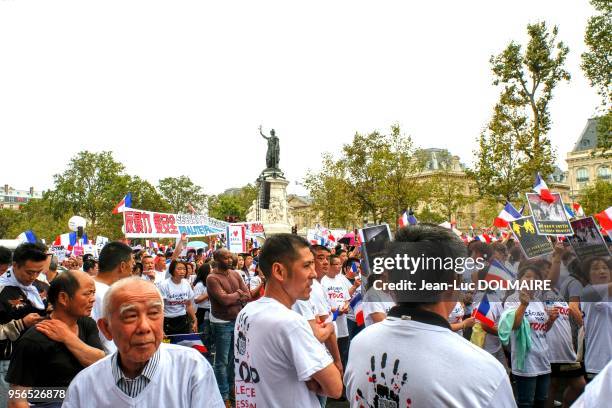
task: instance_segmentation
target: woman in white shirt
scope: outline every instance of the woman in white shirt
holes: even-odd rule
[[[581,298],[581,305],[584,312],[585,347],[585,367],[588,378],[592,378],[603,369],[606,364],[612,359],[612,312],[612,283],[611,279],[612,263],[609,257],[593,257],[585,261],[583,267],[587,273],[588,284],[583,290]]]
[[[159,285],[159,289],[162,295],[164,302],[164,331],[166,335],[179,334],[183,334],[197,331],[197,320],[192,302],[194,297],[194,293],[188,281],[184,279],[187,269],[186,262],[174,260],[170,263],[169,270],[171,277],[163,281]]]
[[[515,316],[511,338],[512,360],[512,372],[516,380],[517,392],[517,407],[545,406],[547,399],[550,380],[551,367],[548,352],[548,347],[546,336],[560,313],[556,309],[546,310],[540,293],[534,290],[523,290],[508,297],[504,306],[504,310],[515,310]],[[531,348],[525,353],[523,365],[520,368],[517,338],[517,332],[523,323],[523,319],[527,319],[530,329]],[[529,262],[519,269],[518,278],[520,282],[543,281],[542,271],[537,264]]]

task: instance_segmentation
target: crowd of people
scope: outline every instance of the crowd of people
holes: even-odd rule
[[[332,399],[356,407],[505,407],[604,406],[612,400],[612,262],[609,257],[578,258],[567,244],[558,241],[551,256],[526,260],[518,243],[511,239],[490,244],[474,240],[467,245],[449,229],[423,223],[399,229],[384,256],[430,257],[483,259],[483,263],[459,273],[450,267],[421,268],[402,275],[404,280],[425,284],[453,283],[452,287],[401,293],[373,289],[376,279],[393,280],[393,274],[371,274],[360,247],[314,245],[294,233],[268,236],[262,248],[237,254],[222,248],[209,251],[190,249],[185,235],[171,251],[133,248],[121,241],[108,242],[97,256],[57,258],[42,243],[23,243],[13,251],[0,247],[0,408],[38,406],[95,407],[99,406],[190,407],[324,407]],[[488,282],[492,268],[501,266],[518,282],[548,281],[551,290],[467,290],[455,283]],[[172,344],[174,337],[196,332],[205,348],[199,349]]]

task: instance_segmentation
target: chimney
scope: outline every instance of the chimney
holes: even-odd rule
[[[30,197],[31,196],[35,195],[34,194],[34,187],[30,187],[29,190]]]
[[[8,184],[5,184],[4,187],[5,194],[8,194],[9,190],[9,188]]]

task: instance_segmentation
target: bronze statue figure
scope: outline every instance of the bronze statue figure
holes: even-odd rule
[[[279,142],[279,138],[275,134],[274,128],[270,130],[270,135],[269,137],[263,134],[262,130],[262,126],[260,124],[259,131],[263,138],[266,139],[268,144],[266,156],[266,164],[267,168],[272,169],[279,169],[280,149]]]

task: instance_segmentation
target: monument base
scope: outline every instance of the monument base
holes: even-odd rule
[[[266,189],[266,182],[269,186],[269,197],[267,208],[261,208],[264,204],[261,193],[259,199],[255,200],[249,210],[246,217],[248,222],[262,222],[266,235],[270,234],[285,233],[290,233],[293,225],[294,225],[293,218],[289,212],[286,189],[289,183],[284,177],[282,172],[278,169],[265,169],[257,180],[260,190]]]

